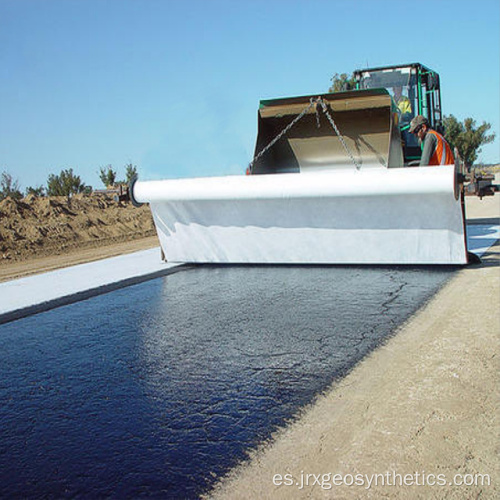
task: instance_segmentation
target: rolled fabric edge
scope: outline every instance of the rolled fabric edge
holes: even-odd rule
[[[324,172],[271,174],[248,176],[203,177],[152,181],[139,181],[133,178],[130,188],[131,200],[138,204],[144,203],[174,201],[204,201],[254,199],[308,198],[373,196],[384,196],[424,194],[449,194],[455,198],[456,186],[455,166],[401,168],[390,169],[382,168],[359,171],[351,169],[341,169]]]

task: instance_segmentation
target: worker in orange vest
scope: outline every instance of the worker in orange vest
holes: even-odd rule
[[[420,162],[420,166],[424,166],[429,165],[433,166],[440,165],[447,165],[454,164],[454,157],[449,145],[442,135],[430,128],[427,118],[421,115],[417,115],[410,123],[410,127],[409,132],[417,136],[420,144],[422,145],[422,154]]]

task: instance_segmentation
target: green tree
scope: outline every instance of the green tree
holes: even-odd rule
[[[354,75],[349,75],[345,73],[340,74],[336,72],[331,79],[332,84],[329,89],[329,93],[351,90],[355,89],[355,83]]]
[[[453,115],[444,116],[443,123],[445,130],[445,138],[453,150],[456,147],[468,170],[474,163],[477,159],[483,145],[490,143],[494,140],[495,134],[487,134],[492,125],[483,121],[481,126],[476,126],[476,122],[471,118],[466,118],[463,123],[458,121]]]
[[[99,176],[105,187],[114,186],[116,182],[116,178],[117,174],[115,170],[114,171],[112,167],[113,166],[109,165],[106,167],[101,167]]]
[[[26,195],[33,195],[37,197],[41,197],[45,196],[45,188],[42,186],[35,187],[29,186],[26,190]]]
[[[1,175],[0,182],[0,201],[4,199],[8,196],[15,199],[21,199],[23,196],[18,181],[13,179],[13,177],[8,173],[4,171]]]
[[[131,181],[133,177],[137,175],[137,166],[136,166],[131,163],[130,163],[125,166],[126,172],[126,181],[127,185]]]
[[[85,184],[81,181],[80,177],[74,174],[72,168],[64,170],[63,169],[59,175],[51,174],[49,175],[47,183],[47,196],[65,196],[70,197],[71,195],[83,192],[86,188]]]

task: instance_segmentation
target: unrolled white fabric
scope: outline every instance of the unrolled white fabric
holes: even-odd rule
[[[150,203],[160,242],[167,261],[203,263],[372,264],[465,264],[467,260],[463,218],[460,201],[455,198],[454,166],[436,167],[356,170],[352,169],[323,172],[165,180],[134,183],[134,195],[137,201]]]

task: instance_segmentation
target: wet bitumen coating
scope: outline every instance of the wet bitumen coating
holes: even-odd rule
[[[424,303],[454,274],[454,268],[213,266],[196,268],[119,290],[0,326],[0,498],[195,498],[210,488],[214,481],[245,457],[247,451],[264,441],[380,343]]]

